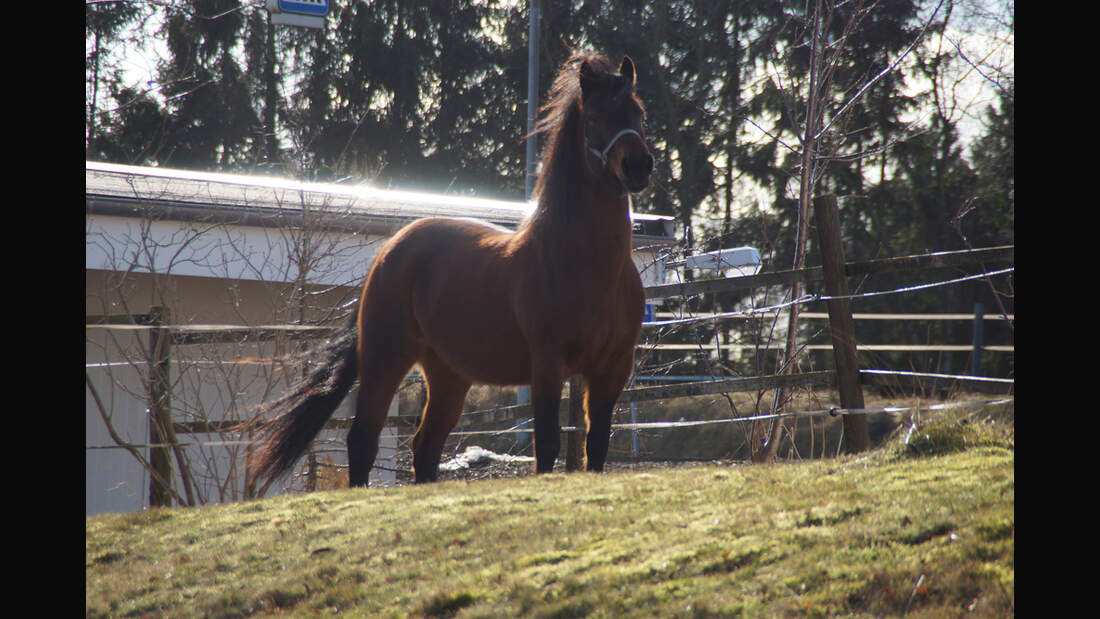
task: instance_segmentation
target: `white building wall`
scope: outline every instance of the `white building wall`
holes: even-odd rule
[[[148,506],[149,476],[139,461],[128,451],[117,446],[102,416],[107,415],[117,437],[135,448],[147,462],[151,455],[146,387],[147,373],[143,348],[147,345],[149,330],[90,327],[86,330],[86,372],[100,399],[98,404],[90,389],[86,391],[86,516],[106,512],[138,511]],[[244,421],[256,413],[258,406],[284,392],[289,382],[281,378],[280,367],[262,361],[277,356],[270,341],[264,345],[204,344],[174,345],[170,352],[171,409],[176,423],[202,421]],[[177,434],[189,466],[199,503],[227,502],[244,499],[245,438],[235,433]],[[396,431],[388,427],[382,435],[378,462],[370,481],[376,485],[393,485],[397,443]],[[343,430],[324,430],[314,442],[320,458],[337,466],[347,466]],[[303,457],[290,477],[271,487],[269,495],[303,487],[302,474],[306,463]],[[334,413],[333,418],[354,418],[355,389]],[[184,497],[178,471],[173,469],[173,489]],[[394,398],[388,414],[397,415],[398,398]]]
[[[141,510],[148,502],[148,476],[132,455],[123,449],[116,448],[91,390],[86,387],[86,445],[94,448],[86,450],[86,515],[108,512],[127,512]],[[147,403],[141,389],[121,389],[119,385],[140,385],[143,379],[138,368],[122,359],[114,342],[119,340],[125,348],[136,344],[137,332],[112,332],[90,330],[86,338],[86,369],[88,377],[121,440],[140,445],[148,444],[148,428]],[[148,449],[140,448],[141,455],[148,459]]]
[[[288,287],[299,275],[291,252],[301,241],[293,230],[91,215],[86,217],[87,315],[146,314],[153,305],[165,304],[170,309],[172,324],[272,325],[283,321],[276,314]],[[263,361],[286,353],[270,343],[257,345],[213,344],[174,345],[170,354],[171,405],[175,421],[246,419],[260,403],[281,393],[287,383],[276,379],[277,368]],[[86,369],[120,438],[138,447],[143,458],[149,459],[149,435],[145,381],[148,329],[115,326],[86,328]],[[139,510],[147,506],[149,477],[135,456],[115,445],[90,391],[86,389],[86,515]],[[207,503],[242,499],[244,446],[225,434],[191,434],[179,436],[196,482],[195,493]],[[330,232],[315,234],[311,241],[322,258],[313,264],[304,282],[317,290],[338,287],[354,298],[385,236]],[[354,397],[348,397],[333,417],[354,417]],[[325,431],[322,437],[343,445],[343,431]],[[371,481],[393,484],[394,474],[382,471]],[[346,454],[334,450],[328,455],[335,464],[346,465]],[[393,456],[397,441],[389,432],[391,446],[380,451],[380,457]],[[178,472],[174,470],[174,489],[182,495]],[[394,463],[379,462],[384,467],[394,469]]]

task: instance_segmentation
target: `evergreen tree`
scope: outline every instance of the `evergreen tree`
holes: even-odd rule
[[[1014,243],[1014,84],[1010,84],[1008,88],[1000,92],[998,109],[991,106],[986,109],[987,133],[975,142],[971,150],[975,170],[978,174],[978,184],[972,212],[963,215],[961,225],[965,236],[971,244],[978,247]]]
[[[125,85],[119,60],[120,52],[128,43],[128,29],[149,13],[141,5],[129,3],[94,3],[85,5],[86,31],[86,147],[90,157],[106,156],[113,160],[126,160],[131,154],[117,142],[116,137],[103,135],[115,131],[125,131],[124,126],[136,120],[118,118],[129,113],[127,105],[147,103],[144,94],[129,86]],[[145,114],[137,113],[139,118]]]
[[[158,152],[158,164],[180,168],[229,170],[242,168],[255,161],[254,149],[261,126],[249,81],[261,76],[249,76],[246,67],[235,50],[249,35],[245,25],[255,27],[257,23],[246,20],[242,4],[235,0],[186,0],[177,10],[169,10],[164,20],[161,34],[166,41],[170,55],[159,73],[169,114],[169,125],[165,132],[164,146]]]
[[[488,5],[449,1],[410,3],[392,0],[369,4],[356,3],[336,8],[332,31],[308,51],[310,70],[295,101],[303,119],[300,142],[317,174],[323,177],[353,176],[370,179],[379,185],[522,196],[523,150],[524,49],[516,46],[500,45],[482,31],[485,23],[501,21],[501,11]],[[502,34],[516,33],[501,24]]]

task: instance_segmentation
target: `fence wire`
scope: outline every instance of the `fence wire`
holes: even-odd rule
[[[847,299],[858,299],[893,294],[900,294],[981,279],[1013,272],[1015,266],[993,271],[980,273],[951,279],[880,291],[873,291],[843,295],[808,294],[796,299],[762,307],[739,311],[714,314],[700,317],[692,317],[659,321],[642,322],[642,328],[647,329],[686,325],[705,322],[716,322],[729,319],[750,318],[760,314],[772,313],[796,305],[824,301]]]
[[[644,422],[612,424],[612,430],[635,431],[685,428],[721,424],[755,422],[783,418],[806,417],[835,417],[848,415],[901,414],[912,411],[939,411],[953,409],[979,408],[1014,403],[1014,397],[1000,398],[926,405],[855,408],[834,407],[830,408],[719,419],[666,422]],[[233,440],[215,441],[194,441],[174,443],[110,445],[85,446],[87,450],[134,448],[149,448],[243,446],[248,445],[251,441]],[[524,422],[506,429],[453,431],[448,437],[477,436],[496,436],[534,432],[533,428],[526,427]],[[560,426],[560,432],[569,433],[585,430],[576,426]],[[399,441],[410,439],[413,435],[395,435]]]

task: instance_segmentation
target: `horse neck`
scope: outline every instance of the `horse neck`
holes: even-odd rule
[[[590,152],[586,140],[579,105],[573,104],[564,112],[559,126],[549,139],[537,188],[539,197],[538,207],[526,226],[521,242],[535,248],[544,263],[558,265],[567,271],[582,269],[606,270],[605,276],[613,278],[620,272],[624,261],[629,260],[631,239],[630,206],[629,198],[622,186]]]
[[[584,271],[599,280],[601,271],[609,278],[617,277],[626,261],[630,260],[632,234],[631,229],[629,195],[616,190],[606,179],[594,178],[589,174],[585,179],[572,178],[557,191],[548,191],[541,195],[538,210],[526,230],[526,239],[544,258],[544,262],[558,265],[566,271]]]

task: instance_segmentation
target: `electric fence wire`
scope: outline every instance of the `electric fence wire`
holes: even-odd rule
[[[884,414],[897,415],[912,411],[939,411],[957,408],[980,408],[1014,403],[1014,397],[999,398],[923,405],[870,407],[857,409],[837,407],[804,411],[765,414],[731,418],[666,422],[645,422],[612,424],[612,430],[650,430],[684,428],[729,423],[742,423],[794,417],[813,417]],[[131,448],[163,448],[196,446],[200,448],[222,446],[248,446],[249,441],[227,440],[223,441],[193,441],[174,444],[139,444],[86,446],[87,450]],[[493,436],[517,433],[530,433],[534,430],[521,423],[506,429],[454,431],[448,437],[477,436]],[[560,430],[567,433],[584,430],[575,426],[561,426]],[[407,440],[413,435],[396,435],[397,440]]]
[[[1015,266],[1002,269],[946,280],[886,290],[840,295],[808,294],[793,300],[746,310],[667,320],[643,322],[642,329],[670,327],[740,318],[750,318],[757,315],[775,312],[792,306],[822,301],[849,299],[859,299],[892,294],[898,294],[971,281],[1013,272]]]

